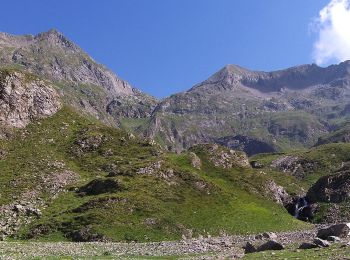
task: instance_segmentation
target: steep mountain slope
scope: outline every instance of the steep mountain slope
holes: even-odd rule
[[[233,148],[239,148],[248,151],[247,144],[255,142],[265,148],[256,152],[267,152],[311,146],[316,143],[318,137],[326,134],[338,124],[349,119],[348,113],[346,111],[350,101],[350,61],[323,68],[314,65],[305,65],[274,72],[255,72],[233,65],[228,65],[207,80],[195,86],[188,91],[174,95],[160,102],[154,111],[147,130],[147,135],[158,140],[171,149],[179,151],[196,143],[205,142],[218,142]]]
[[[0,33],[0,67],[14,68],[32,73],[53,82],[58,86],[60,94],[65,97],[65,102],[78,108],[106,122],[113,124],[118,123],[119,116],[136,117],[136,118],[149,116],[156,102],[155,99],[130,86],[126,81],[120,79],[111,71],[102,65],[98,64],[79,47],[59,32],[54,30],[34,35],[16,36],[4,33]]]

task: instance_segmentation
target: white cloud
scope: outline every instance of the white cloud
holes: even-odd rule
[[[347,60],[350,60],[350,0],[332,0],[329,4],[320,11],[319,16],[312,25],[313,29],[318,33],[318,37],[314,45],[313,56],[314,60],[317,64],[322,65],[332,62],[339,62]]]

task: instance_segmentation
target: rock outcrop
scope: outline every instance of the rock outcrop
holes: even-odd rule
[[[285,155],[287,156],[282,156],[278,158],[271,163],[271,167],[292,175],[300,179],[304,177],[308,172],[316,170],[318,166],[318,162],[316,161],[311,161],[297,156],[289,155]]]
[[[219,167],[223,168],[228,169],[235,167],[249,168],[251,167],[247,156],[244,152],[231,150],[227,148],[220,146],[216,144],[201,144],[203,145],[198,145],[191,148],[190,151],[196,153],[196,151],[204,151],[208,153],[208,159],[215,167]]]
[[[339,203],[344,201],[350,198],[350,171],[345,171],[322,177],[310,188],[307,194],[307,198],[311,203],[320,202],[335,203]]]

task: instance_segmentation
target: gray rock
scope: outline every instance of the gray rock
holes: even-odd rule
[[[263,239],[263,235],[261,234],[259,234],[255,236],[255,240],[256,239],[260,240]]]
[[[330,226],[330,227],[318,230],[317,237],[321,238],[322,239],[326,239],[331,236],[335,236],[341,238],[345,238],[349,236],[350,230],[350,223],[341,223],[343,224],[338,224]]]
[[[255,161],[251,161],[250,163],[252,167],[252,168],[256,169],[260,169],[264,167],[264,164],[260,163],[262,162]]]
[[[270,198],[277,203],[281,205],[286,205],[292,202],[292,199],[282,186],[276,184],[274,180],[268,180],[265,185],[266,191],[267,191]],[[273,239],[274,239],[274,237],[270,238]]]
[[[309,249],[316,248],[319,246],[314,243],[303,242],[298,248],[301,249]]]

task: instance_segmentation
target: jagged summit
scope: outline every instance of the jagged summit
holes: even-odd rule
[[[81,50],[80,48],[65,36],[60,32],[56,29],[50,29],[49,31],[40,33],[38,34],[34,37],[34,41],[46,41],[53,46],[58,46],[70,49],[73,49],[77,51]]]

